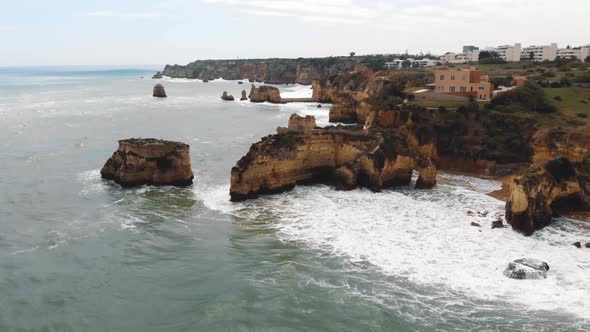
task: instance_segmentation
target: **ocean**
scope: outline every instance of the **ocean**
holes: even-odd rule
[[[417,190],[407,186],[377,193],[361,189],[343,193],[325,185],[301,186],[290,192],[239,203],[229,202],[230,170],[254,142],[287,124],[290,114],[315,115],[320,127],[328,124],[328,106],[318,109],[315,104],[272,105],[221,101],[223,90],[239,98],[241,90],[249,91],[250,83],[172,79],[151,80],[156,68],[138,69],[98,67],[0,68],[0,331],[516,331],[590,331],[590,249],[573,247],[575,241],[590,242],[590,230],[576,221],[564,218],[527,238],[507,228],[491,230],[491,224],[504,210],[504,203],[485,194],[501,187],[499,182],[458,175],[441,174],[434,190]],[[100,178],[99,170],[116,149],[119,138],[152,137],[188,142],[196,178],[192,188],[149,187],[126,189]],[[551,266],[546,280],[510,280],[502,274],[509,261],[523,257],[543,260]],[[310,86],[279,86],[284,97],[311,97]],[[166,87],[168,99],[152,98],[153,85],[160,82]],[[479,222],[483,227],[471,227],[470,222]]]

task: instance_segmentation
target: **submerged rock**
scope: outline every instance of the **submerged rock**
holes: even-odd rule
[[[153,97],[162,98],[166,98],[167,96],[166,92],[163,85],[161,84],[156,84],[153,89]]]
[[[480,224],[475,222],[471,222],[471,226],[476,227],[482,227]]]
[[[248,100],[247,94],[245,90],[242,90],[241,95],[241,99],[239,100],[243,101]]]
[[[222,95],[221,99],[225,101],[234,101],[234,99],[233,95],[228,95],[227,91],[224,91]]]
[[[156,139],[127,139],[119,141],[119,146],[117,150],[104,166],[101,171],[102,178],[114,181],[124,187],[132,187],[144,185],[163,185],[186,186],[191,185],[194,177],[191,166],[189,150],[189,145],[183,143]]]
[[[503,274],[509,278],[523,280],[532,280],[545,279],[547,276],[547,271],[549,271],[549,265],[545,262],[539,261],[539,260],[523,258],[510,263]]]
[[[500,228],[504,228],[505,227],[502,219],[498,219],[492,222],[492,229]]]
[[[244,84],[243,81],[238,81],[238,83],[239,85]]]
[[[573,247],[574,246],[578,248],[582,248],[582,246],[581,242],[578,241],[578,242],[573,243]]]

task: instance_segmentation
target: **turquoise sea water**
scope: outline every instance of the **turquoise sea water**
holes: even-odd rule
[[[68,68],[0,68],[0,331],[455,331],[474,330],[580,331],[590,329],[590,249],[576,249],[571,242],[590,242],[590,232],[565,219],[527,239],[508,229],[492,230],[490,224],[503,210],[503,203],[484,195],[500,186],[496,182],[460,176],[441,175],[437,189],[427,191],[404,188],[375,193],[364,190],[338,192],[327,186],[298,187],[292,192],[242,203],[228,202],[230,169],[255,141],[286,124],[292,112],[315,115],[320,125],[326,125],[328,108],[317,109],[315,104],[270,105],[220,101],[220,95],[226,90],[237,97],[249,84],[218,80],[208,83],[176,79],[152,80],[154,69]],[[132,137],[157,137],[189,143],[196,180],[191,188],[144,187],[128,190],[100,179],[99,170],[117,147],[117,140]],[[551,268],[547,281],[518,281],[506,279],[502,273],[508,262],[523,256],[547,261]],[[279,86],[284,96],[310,96],[308,86]],[[152,99],[150,91],[156,82],[164,83],[169,99]],[[488,211],[488,216],[468,217],[468,211]],[[482,223],[482,228],[469,227],[472,220]]]

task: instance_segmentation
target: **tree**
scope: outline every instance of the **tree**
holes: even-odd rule
[[[407,60],[405,60],[402,62],[402,66],[403,68],[407,68],[411,67],[412,64],[411,61]]]
[[[488,51],[481,51],[479,54],[478,60],[487,59],[485,58],[490,58],[491,56],[490,52]]]
[[[535,57],[535,54],[532,50],[529,54],[529,61],[533,62]]]
[[[586,63],[590,63],[590,55],[586,57],[585,60]]]
[[[353,57],[357,54],[355,52],[350,52],[350,57]]]

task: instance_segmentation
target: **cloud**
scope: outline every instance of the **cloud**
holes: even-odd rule
[[[99,17],[107,17],[130,18],[154,18],[162,16],[158,13],[148,12],[124,12],[102,11],[96,11],[94,12],[88,13],[88,16]]]

